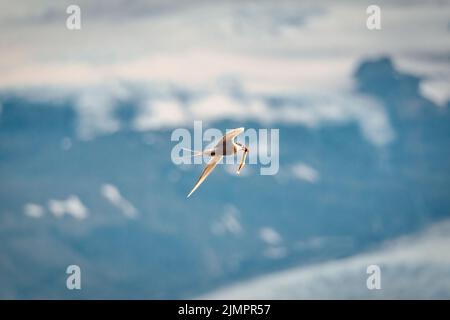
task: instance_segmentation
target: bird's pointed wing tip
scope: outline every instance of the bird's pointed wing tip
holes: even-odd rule
[[[202,173],[194,187],[189,194],[188,197],[199,187],[206,178],[212,171],[223,156],[221,155],[215,155],[209,162],[205,167]]]

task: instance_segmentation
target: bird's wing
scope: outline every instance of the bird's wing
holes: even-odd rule
[[[227,132],[216,145],[217,146],[219,146],[231,140],[243,132],[244,132],[245,129],[243,127],[239,128],[233,129]]]
[[[217,155],[211,158],[211,159],[206,166],[203,171],[195,185],[187,197],[191,197],[190,196],[200,185],[207,177],[213,170],[222,157],[222,155]]]
[[[246,147],[245,150],[241,159],[241,161],[237,171],[237,174],[240,174],[241,169],[245,166],[245,160],[247,155],[249,151],[248,147],[247,149]]]

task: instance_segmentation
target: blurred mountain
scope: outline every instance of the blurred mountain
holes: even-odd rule
[[[371,96],[385,106],[395,133],[394,141],[381,147],[368,143],[355,122],[312,128],[295,125],[277,125],[280,130],[280,172],[274,176],[261,176],[257,166],[246,166],[247,175],[238,178],[220,166],[188,201],[185,197],[201,171],[200,166],[177,167],[171,162],[170,153],[174,143],[170,141],[171,130],[136,132],[128,126],[136,105],[130,104],[121,105],[116,115],[124,125],[122,130],[90,140],[77,139],[76,127],[79,120],[70,100],[53,104],[35,102],[10,92],[1,94],[0,140],[0,298],[190,298],[217,287],[271,271],[347,257],[378,246],[385,241],[419,230],[450,215],[449,109],[436,106],[420,94],[420,77],[398,72],[388,57],[362,62],[355,71],[356,93]],[[80,265],[82,272],[82,291],[67,291],[65,268],[71,264]],[[129,215],[105,195],[105,185],[113,185],[137,212],[135,217]],[[223,130],[234,127],[265,128],[262,123],[224,120],[213,124]],[[276,107],[285,104],[289,97],[267,97],[267,103]],[[300,162],[301,173],[310,168],[315,172],[309,180],[296,171]],[[68,213],[58,215],[60,204],[68,199]],[[79,218],[80,206],[88,212],[86,218]],[[35,204],[40,208],[27,212],[27,204]]]

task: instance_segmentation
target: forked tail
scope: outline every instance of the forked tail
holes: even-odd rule
[[[183,148],[181,149],[189,152],[190,152],[192,156],[199,156],[203,154],[203,151],[198,151],[185,148]]]

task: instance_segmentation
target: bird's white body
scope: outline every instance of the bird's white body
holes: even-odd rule
[[[217,144],[214,148],[205,150],[202,154],[210,155],[211,156],[218,155],[227,156],[236,154],[238,151],[242,149],[243,148],[239,145],[233,140],[229,140],[229,141],[222,142],[222,141]]]

